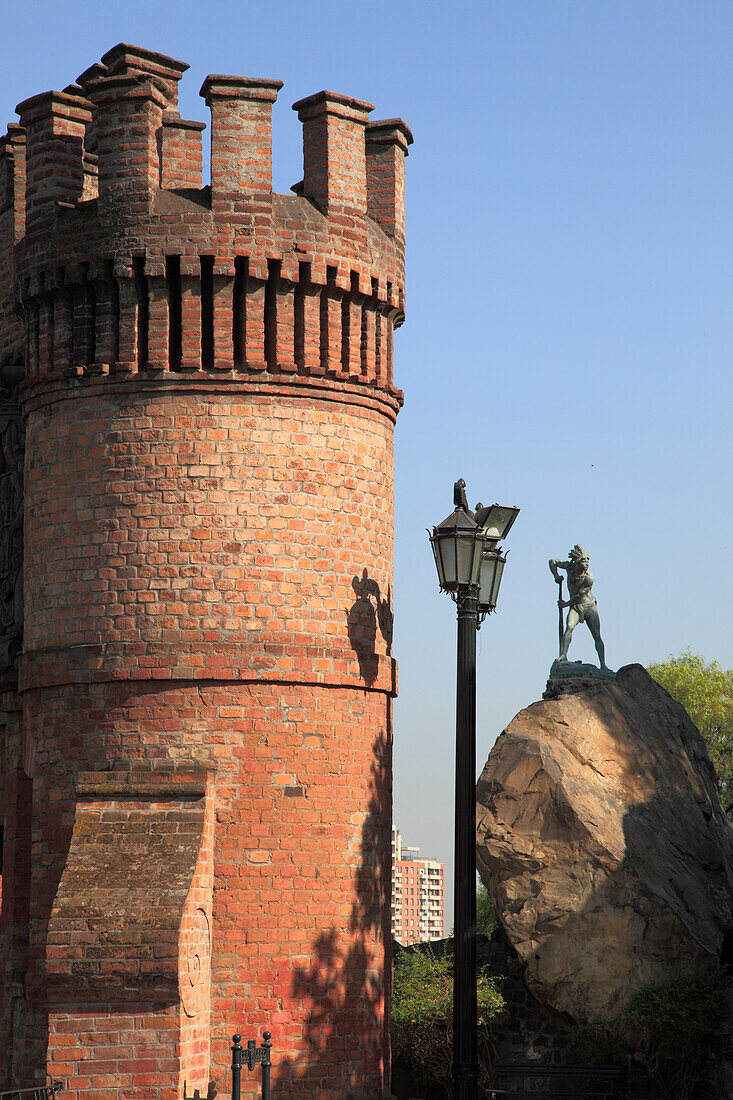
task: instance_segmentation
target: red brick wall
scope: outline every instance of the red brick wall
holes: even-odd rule
[[[45,970],[45,918],[53,902],[68,847],[73,814],[70,781],[82,762],[158,757],[210,759],[216,763],[212,972],[212,1075],[222,1088],[227,1083],[228,1043],[233,1027],[249,1038],[271,1029],[280,1065],[274,1076],[283,1095],[306,1096],[305,1086],[332,1088],[334,1097],[348,1085],[362,1083],[364,1096],[379,1096],[385,1071],[384,976],[389,890],[388,840],[391,823],[391,702],[383,693],[334,687],[285,684],[143,684],[132,681],[28,692],[29,735],[36,735],[34,799],[50,809],[36,818],[33,837],[37,858],[34,870],[31,951],[35,986],[42,987]],[[104,1100],[124,1095],[109,1091]]]
[[[75,387],[60,388],[54,404],[47,389],[35,399],[27,420],[26,451],[33,456],[26,477],[25,658],[38,664],[37,652],[66,646],[106,646],[105,665],[145,676],[166,676],[166,667],[203,668],[208,647],[219,644],[218,654],[208,662],[208,675],[227,663],[222,655],[234,648],[234,667],[339,680],[354,657],[347,619],[365,568],[386,599],[393,553],[392,421],[375,402],[352,404],[348,393],[267,393],[260,387],[237,393],[163,382],[150,385],[106,383],[79,393]],[[386,643],[377,629],[374,644],[384,653]]]
[[[379,1095],[383,1065],[383,882],[370,883],[370,867],[383,874],[391,821],[382,772],[389,769],[389,693],[393,685],[385,619],[392,560],[392,421],[371,409],[311,399],[306,431],[297,400],[277,395],[192,393],[184,405],[177,393],[116,393],[101,385],[84,400],[68,397],[29,413],[26,447],[35,457],[27,482],[26,633],[23,673],[27,738],[35,740],[36,799],[53,802],[54,814],[36,823],[35,845],[46,853],[35,890],[40,938],[46,913],[68,845],[75,772],[113,760],[211,758],[218,766],[214,879],[227,886],[214,896],[213,1003],[223,1010],[213,1032],[216,1077],[222,1083],[233,1025],[246,1035],[271,1028],[280,1057],[294,1065],[285,1075],[346,1085],[368,1049],[373,1096]],[[174,691],[154,691],[156,679],[180,681]],[[325,1049],[330,1015],[338,1020],[338,1033]],[[132,679],[132,684],[99,683],[114,676]],[[318,1065],[298,1065],[313,1050]],[[65,785],[69,808],[61,817]]]
[[[23,237],[25,230],[26,141],[24,131],[17,125],[10,125],[6,135],[0,141],[0,365],[9,359],[15,362],[22,361],[24,337],[23,327],[15,311],[15,264],[14,245]]]
[[[81,151],[85,198],[94,194],[97,162],[99,198],[60,207],[36,194],[32,228],[15,250],[15,265],[27,322],[26,379],[20,390],[26,419],[25,632],[19,675],[26,770],[33,778],[33,848],[27,1012],[13,1039],[13,1081],[38,1081],[54,1066],[78,1100],[168,1099],[213,1081],[228,1094],[231,1034],[274,1035],[277,1095],[372,1100],[389,1095],[389,945],[392,699],[397,687],[392,653],[393,427],[402,396],[392,384],[392,333],[403,317],[402,177],[395,166],[411,139],[403,122],[379,131],[380,143],[365,140],[369,104],[329,95],[323,206],[309,188],[308,136],[304,192],[290,197],[272,195],[269,116],[280,82],[209,76],[201,92],[212,106],[213,192],[192,193],[201,151],[197,127],[177,121],[176,86],[185,65],[121,45],[79,78],[84,94],[32,101],[29,162],[43,164],[47,106],[90,119]],[[211,775],[211,810],[188,895],[169,899],[177,930],[177,991],[133,998],[121,959],[105,958],[116,982],[100,983],[99,931],[75,905],[71,867],[82,899],[96,897],[103,839],[83,840],[109,810],[88,815],[79,774],[165,765],[207,767]],[[151,922],[161,901],[149,872]],[[244,1074],[245,1094],[256,1094],[259,1077]]]

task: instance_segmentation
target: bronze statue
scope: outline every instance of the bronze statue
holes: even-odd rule
[[[553,559],[549,561],[549,567],[559,587],[558,606],[560,610],[560,647],[559,662],[566,662],[569,648],[574,629],[580,623],[585,622],[592,635],[602,671],[611,672],[605,662],[605,648],[601,637],[600,620],[597,608],[597,602],[592,593],[594,579],[588,568],[589,560],[587,551],[581,546],[577,544],[570,550],[567,561]],[[558,572],[559,568],[567,572],[569,598],[566,602],[562,598],[562,588],[563,578]],[[569,608],[564,631],[562,627],[562,611],[565,607]]]

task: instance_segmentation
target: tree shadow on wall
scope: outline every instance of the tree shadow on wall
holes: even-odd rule
[[[336,927],[324,929],[315,939],[309,966],[295,968],[292,978],[292,999],[306,1007],[301,1059],[275,1059],[279,1064],[272,1073],[278,1096],[296,1096],[302,1100],[330,1089],[345,1100],[389,1094],[389,1002],[391,991],[391,933],[390,910],[391,884],[391,724],[388,719],[387,729],[374,740],[368,803],[359,841],[359,857],[351,887],[353,891],[348,927],[341,936]]]
[[[346,614],[348,635],[351,646],[357,657],[361,677],[370,688],[378,676],[379,656],[376,652],[377,628],[385,641],[387,657],[391,655],[393,628],[393,614],[391,604],[391,586],[388,586],[386,599],[382,597],[378,583],[368,575],[368,571],[364,567],[361,577],[356,576],[352,578],[352,587],[357,597]]]

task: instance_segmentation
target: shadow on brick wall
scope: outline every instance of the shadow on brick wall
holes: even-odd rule
[[[393,616],[391,604],[391,587],[388,585],[387,598],[383,598],[377,581],[369,577],[367,569],[363,568],[361,577],[355,576],[352,580],[352,587],[356,595],[356,599],[347,612],[347,630],[350,643],[357,657],[361,676],[364,680],[367,687],[372,687],[377,677],[379,662],[379,656],[376,651],[377,629],[385,641],[387,657],[391,655],[393,628]]]
[[[311,966],[294,970],[292,988],[294,998],[312,1003],[303,1030],[303,1064],[283,1060],[272,1073],[278,1096],[310,1096],[308,1090],[333,1089],[344,1100],[363,1095],[388,1095],[389,1051],[388,1005],[391,983],[390,890],[391,758],[391,719],[385,732],[374,741],[368,806],[361,831],[359,857],[354,883],[354,892],[347,936],[341,936],[335,927],[321,933],[314,942]]]

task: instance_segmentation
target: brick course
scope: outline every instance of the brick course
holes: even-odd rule
[[[59,1075],[73,1100],[173,1100],[215,1082],[222,1097],[229,1093],[230,1035],[274,1034],[277,1096],[370,1100],[389,1096],[389,945],[392,707],[397,672],[392,654],[393,428],[403,397],[392,381],[392,336],[404,315],[404,158],[411,135],[401,119],[369,124],[370,105],[325,91],[295,105],[304,123],[305,177],[292,196],[272,194],[270,114],[280,81],[210,75],[201,88],[212,118],[212,181],[201,189],[201,125],[178,116],[177,86],[186,64],[121,43],[61,93],[45,93],[19,105],[21,123],[4,138],[5,202],[0,212],[0,368],[22,356],[25,376],[17,390],[26,423],[23,653],[7,684],[2,746],[5,826],[1,934],[4,951],[0,1083],[33,1084]],[[258,1081],[246,1074],[244,1093],[255,1095]]]

